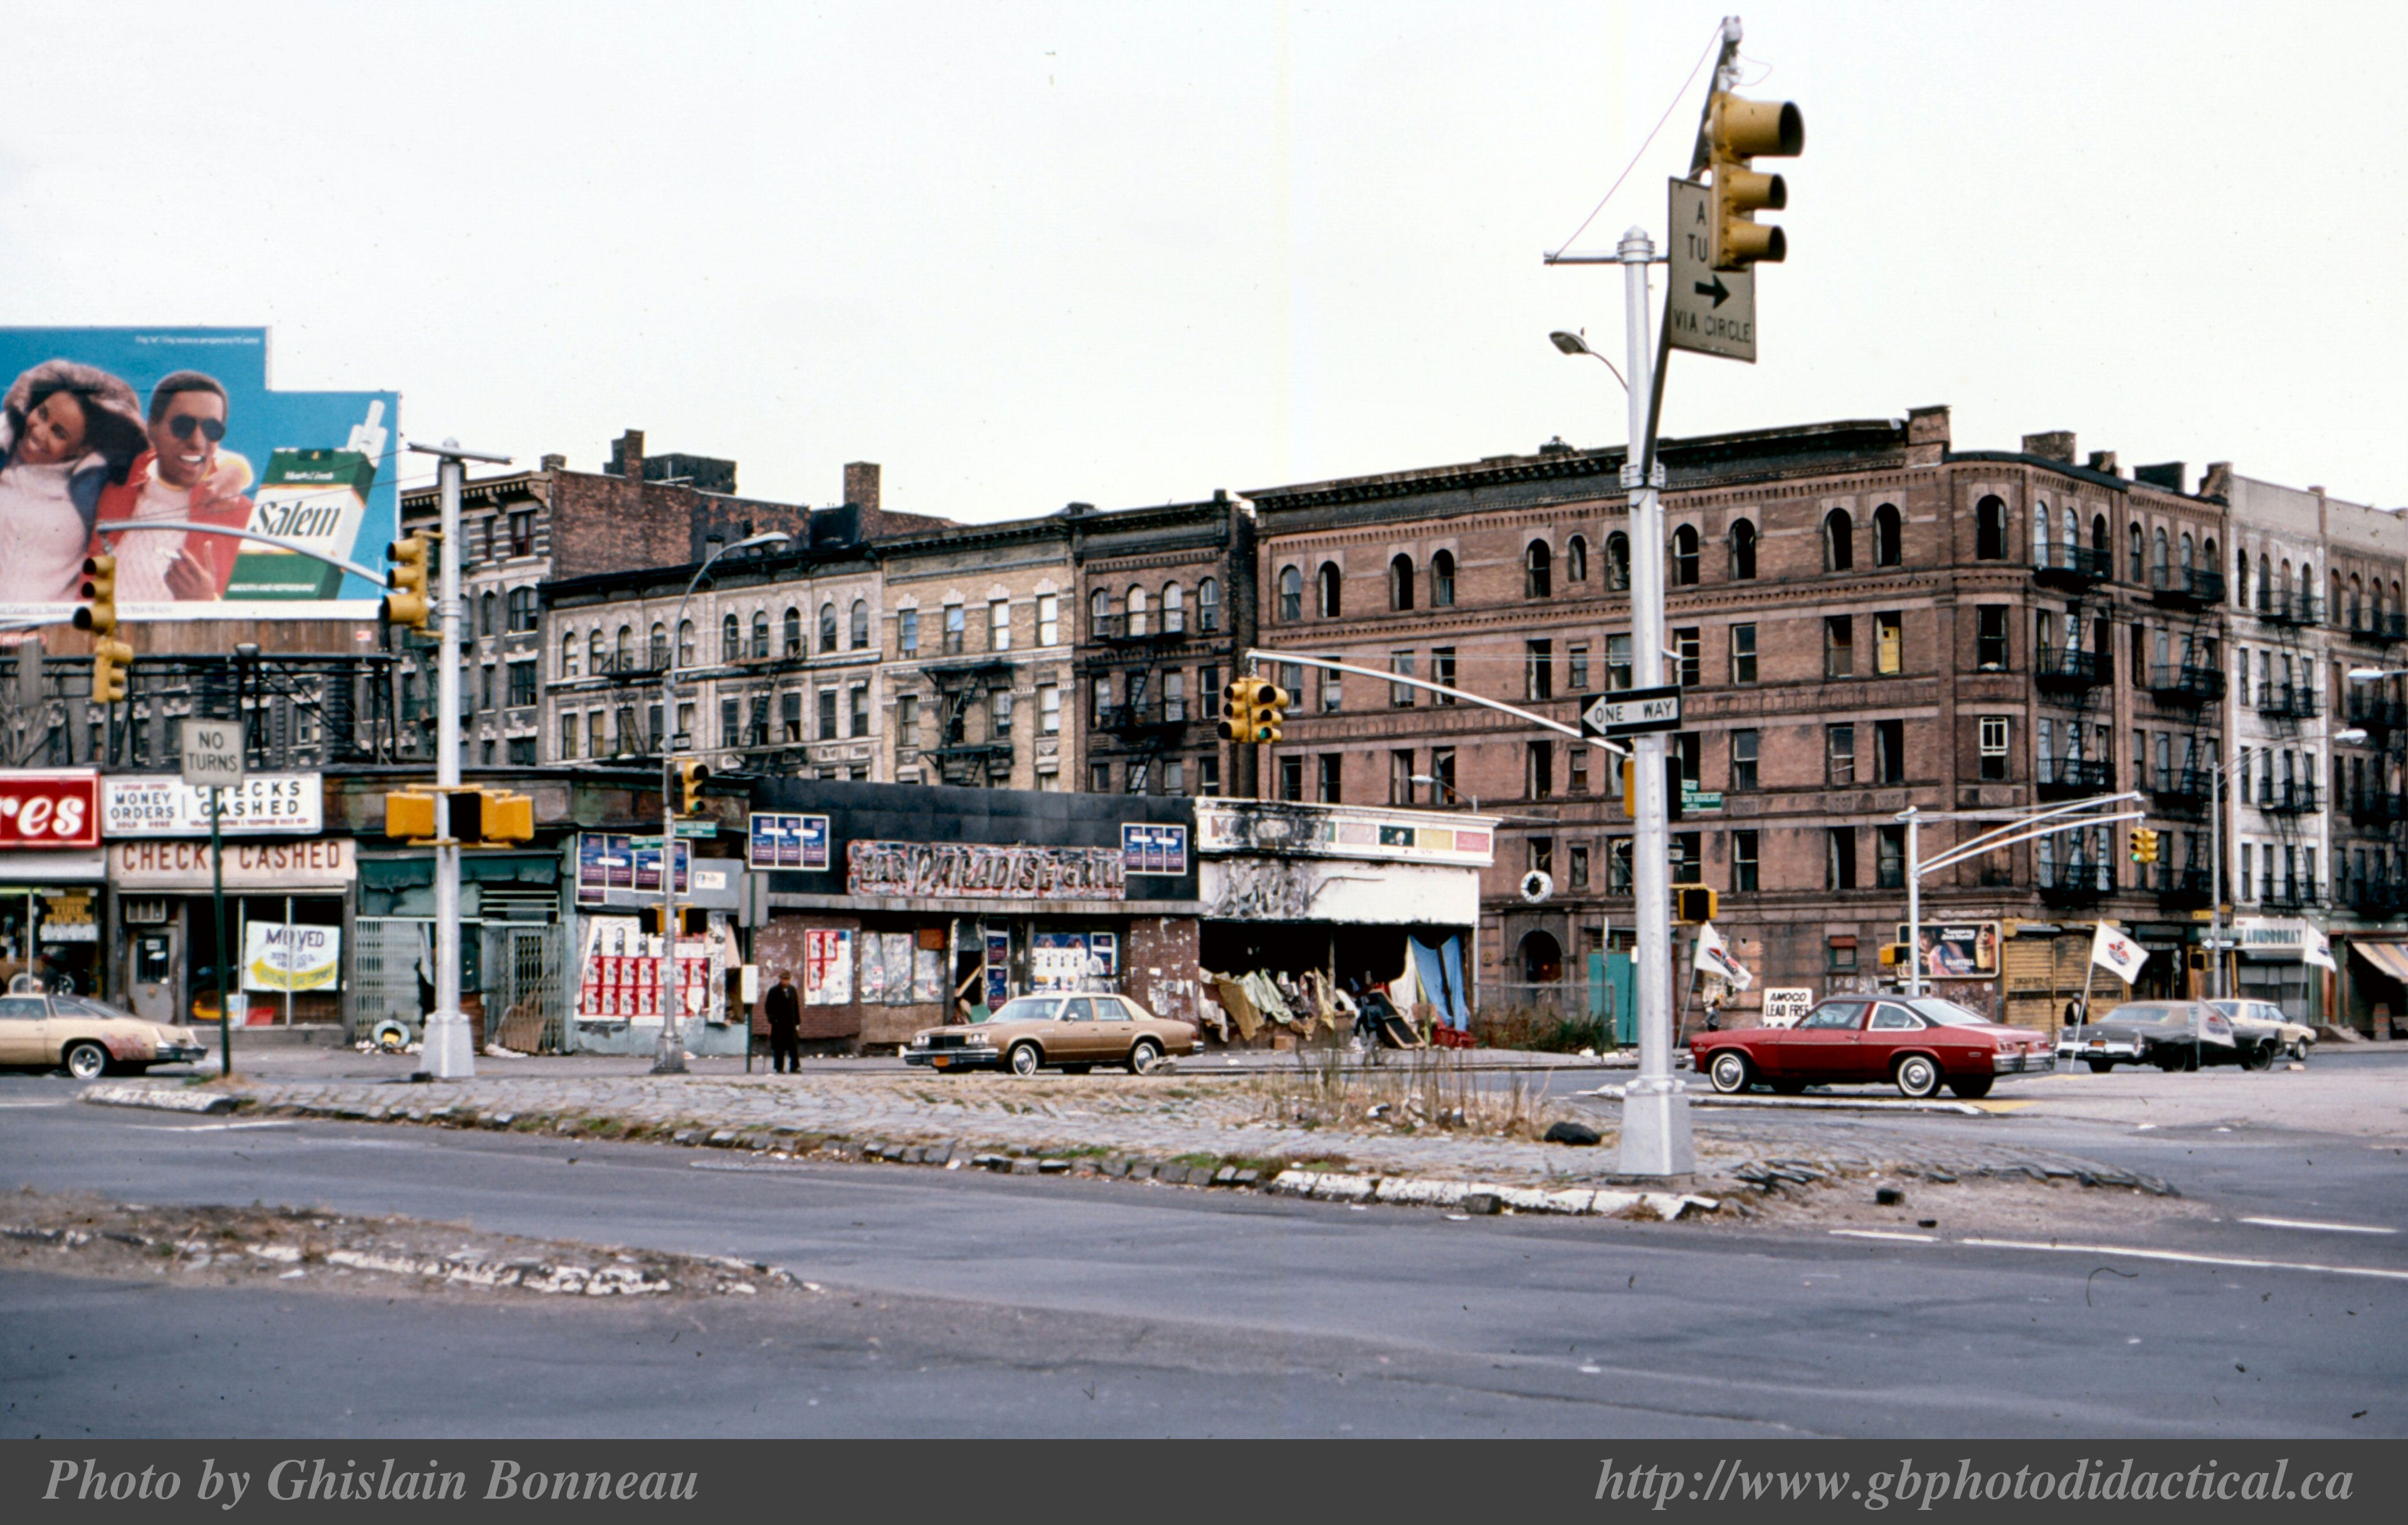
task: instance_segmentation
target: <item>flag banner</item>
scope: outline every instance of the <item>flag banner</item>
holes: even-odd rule
[[[2128,985],[2134,982],[2148,959],[2148,952],[2116,928],[2102,922],[2096,927],[2091,959],[2093,963],[2108,970]]]
[[[1722,979],[1735,990],[1744,991],[1753,985],[1753,974],[1734,959],[1710,922],[1701,926],[1693,954],[1693,967],[1697,971]]]

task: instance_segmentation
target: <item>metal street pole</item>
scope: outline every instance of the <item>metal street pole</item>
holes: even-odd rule
[[[2220,755],[2211,769],[2213,802],[2211,816],[2211,913],[2209,944],[2214,971],[2213,985],[2215,1000],[2226,999],[2226,968],[2222,931],[2222,903],[2223,875],[2222,837],[2225,780],[2223,759]]]
[[[1671,1072],[1672,973],[1670,885],[1670,842],[1663,733],[1635,737],[1636,813],[1634,879],[1640,1072],[1626,1087],[1619,1150],[1619,1173],[1636,1177],[1693,1174],[1695,1155],[1684,1086]],[[1640,687],[1663,682],[1665,539],[1653,439],[1661,381],[1652,352],[1648,269],[1656,251],[1645,230],[1633,226],[1617,246],[1625,272],[1628,393],[1628,443],[1623,482],[1629,496],[1634,661]]]
[[[214,922],[218,956],[215,959],[221,1023],[222,1076],[231,1077],[231,1032],[233,1022],[228,992],[228,971],[229,958],[223,890],[222,819],[222,787],[211,786],[210,842]]]
[[[1911,805],[1901,815],[1905,827],[1908,904],[1908,925],[1905,944],[1910,959],[1907,980],[1907,994],[1910,999],[1921,996],[1920,983],[1922,971],[1920,947],[1919,840],[1919,812]]]

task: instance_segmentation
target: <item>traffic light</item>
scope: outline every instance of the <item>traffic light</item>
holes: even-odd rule
[[[74,626],[105,637],[114,633],[118,621],[115,604],[116,556],[103,554],[86,559],[83,564],[84,581],[81,586],[81,597],[87,601],[76,611],[72,620]]]
[[[533,835],[532,802],[529,797],[500,790],[465,788],[443,792],[423,788],[385,795],[385,836],[414,842],[448,841],[468,845],[527,842]]]
[[[1803,150],[1802,116],[1795,104],[1748,101],[1724,92],[1714,92],[1709,105],[1708,146],[1712,179],[1714,269],[1742,271],[1758,262],[1780,263],[1785,258],[1785,235],[1781,227],[1756,223],[1756,210],[1780,210],[1786,207],[1785,180],[1779,175],[1755,172],[1749,162],[1756,156],[1798,156]]]
[[[690,761],[678,762],[677,813],[682,815],[694,815],[699,813],[701,805],[701,786],[710,775],[710,770],[700,763]]]
[[[2144,865],[2157,863],[2159,856],[2158,832],[2155,828],[2140,827],[2133,830],[2131,836],[2131,860],[2136,864]]]
[[[127,696],[125,667],[135,655],[130,644],[112,639],[104,639],[94,643],[92,688],[92,700],[102,703],[113,703],[124,700]]]
[[[437,806],[441,796],[422,792],[397,792],[385,794],[385,836],[408,841],[432,841],[441,835],[437,826]]]
[[[386,624],[407,627],[429,635],[432,608],[428,593],[431,541],[423,534],[414,534],[388,545],[386,557],[395,564],[388,571],[387,583],[392,592],[383,599],[382,615]]]
[[[1713,920],[1718,907],[1717,892],[1701,885],[1676,884],[1672,887],[1674,921],[1685,924],[1704,924]]]
[[[1666,758],[1667,819],[1675,822],[1683,818],[1684,776],[1681,770],[1681,759],[1677,754],[1668,752]],[[1622,763],[1622,788],[1626,818],[1635,818],[1637,814],[1636,757],[1634,753],[1625,755]]]
[[[1282,739],[1283,713],[1292,699],[1286,691],[1259,678],[1249,676],[1236,678],[1224,688],[1222,717],[1216,729],[1222,740],[1251,743],[1276,742]]]
[[[1259,685],[1255,714],[1254,740],[1265,744],[1282,741],[1284,713],[1292,699],[1287,691],[1274,684],[1264,683]]]
[[[1884,943],[1879,950],[1879,964],[1884,968],[1894,968],[1910,965],[1914,960],[1910,945],[1904,942]]]

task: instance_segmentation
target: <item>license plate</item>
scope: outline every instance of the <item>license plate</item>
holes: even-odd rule
[[[953,1061],[946,1056],[932,1056],[930,1061],[932,1067],[939,1069],[946,1068]]]
[[[2103,1050],[2106,1046],[2104,1041],[2099,1040],[2092,1040],[2088,1046],[2091,1048]]]

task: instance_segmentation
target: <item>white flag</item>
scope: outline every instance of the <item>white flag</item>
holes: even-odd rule
[[[2329,971],[2337,971],[2337,965],[2332,954],[2329,940],[2324,932],[2311,926],[2306,928],[2302,956],[2305,962],[2319,966]]]
[[[2148,953],[2116,929],[2102,922],[2097,925],[2091,958],[2093,963],[2105,968],[2128,984],[2133,983],[2148,959]]]
[[[1752,973],[1733,959],[1711,923],[1700,926],[1693,954],[1693,968],[1698,972],[1721,978],[1735,990],[1744,991],[1753,985]]]

